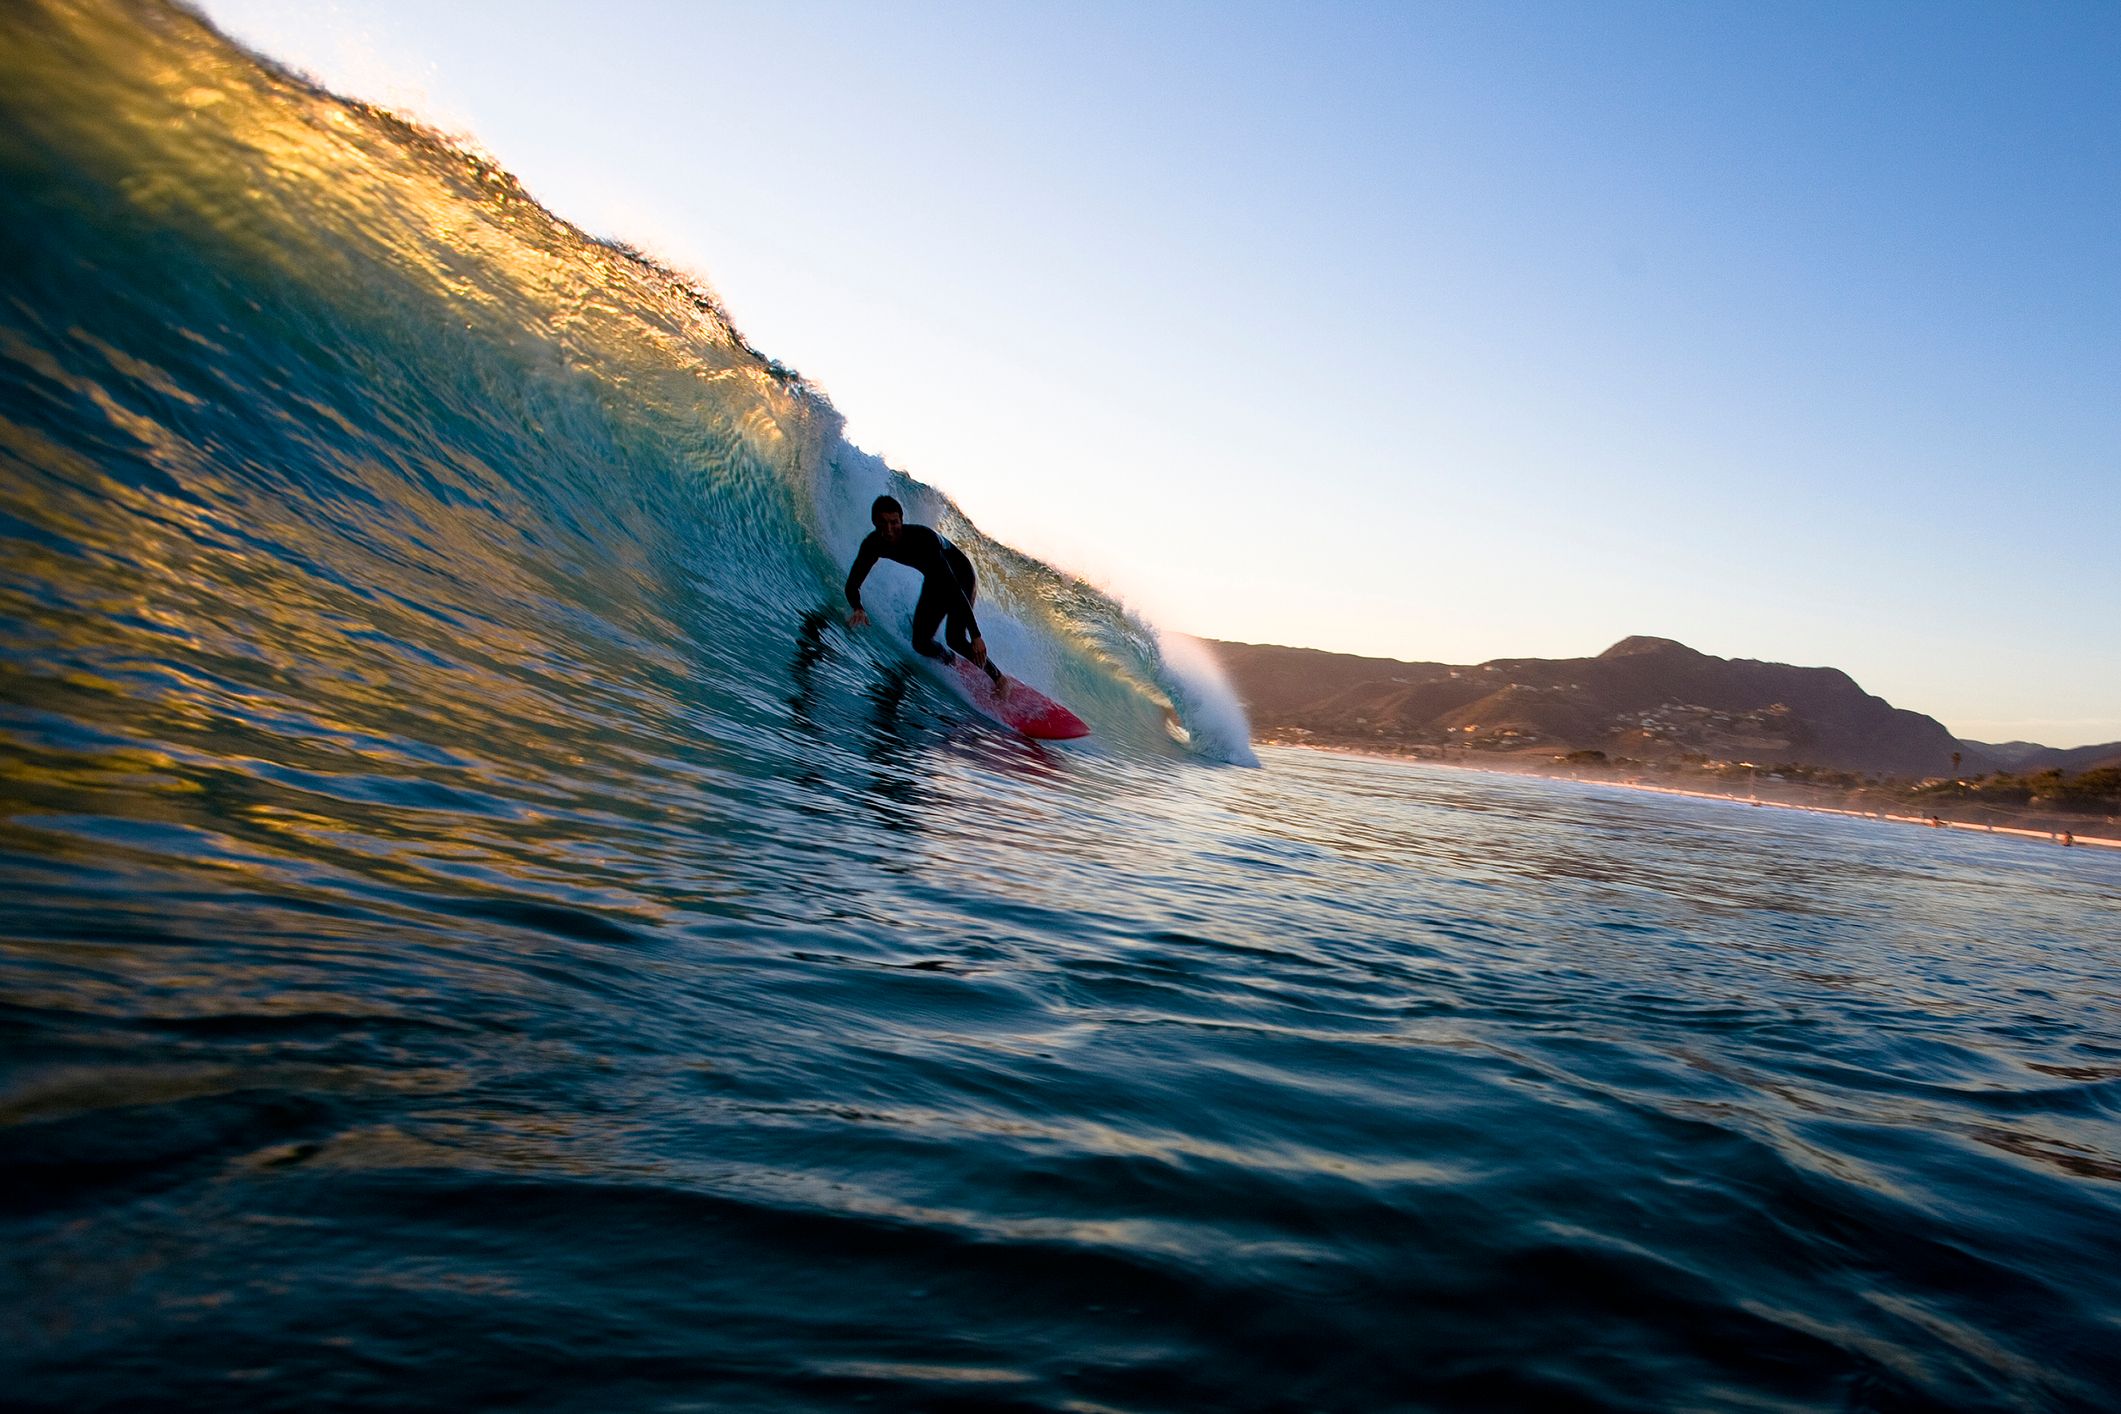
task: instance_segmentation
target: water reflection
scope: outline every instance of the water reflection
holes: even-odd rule
[[[788,701],[792,710],[791,719],[797,730],[806,736],[815,737],[820,735],[815,716],[818,690],[817,668],[828,652],[824,629],[834,621],[826,611],[812,610],[803,614],[798,627],[795,651],[790,664],[790,673],[796,689]]]
[[[864,753],[872,768],[863,791],[879,822],[897,832],[914,832],[920,829],[920,815],[933,804],[934,793],[924,782],[913,735],[906,720],[905,701],[914,681],[915,669],[895,663],[887,665],[865,693],[869,708],[863,742]]]

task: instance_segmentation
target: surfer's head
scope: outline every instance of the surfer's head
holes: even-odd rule
[[[903,508],[896,499],[888,495],[881,495],[872,504],[871,515],[873,525],[890,541],[896,541],[903,526]]]

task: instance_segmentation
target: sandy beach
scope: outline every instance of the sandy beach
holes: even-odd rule
[[[2084,846],[2121,850],[2121,837],[2090,834],[2070,829],[1967,821],[1895,811],[1870,811],[1748,794],[1710,791],[1554,771],[1512,770],[1502,765],[1477,765],[1313,743],[1270,743],[1313,751],[1422,764],[1478,773],[1574,780],[1663,795],[1727,801],[1761,807],[1876,820],[1967,832],[2018,837],[2067,847]],[[2093,828],[2107,828],[2105,821],[2091,821]]]

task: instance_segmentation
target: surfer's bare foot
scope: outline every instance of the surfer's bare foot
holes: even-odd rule
[[[1005,675],[997,675],[993,680],[996,694],[999,699],[1006,700],[1010,694],[1012,686],[1012,680]]]

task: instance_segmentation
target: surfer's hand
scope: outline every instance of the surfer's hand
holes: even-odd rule
[[[855,628],[866,627],[869,621],[865,611],[857,607],[851,614],[848,621],[850,625]]]

